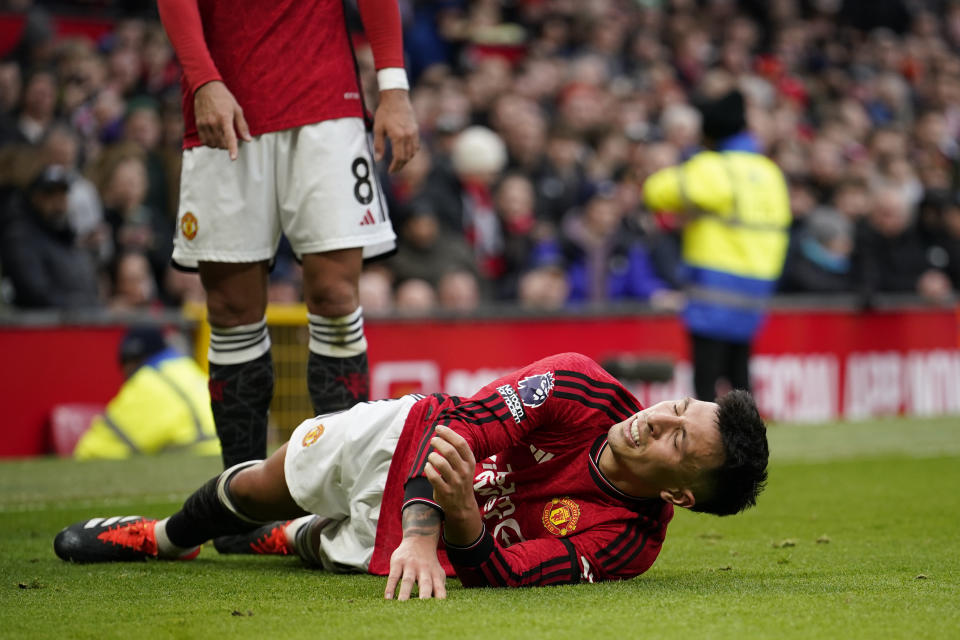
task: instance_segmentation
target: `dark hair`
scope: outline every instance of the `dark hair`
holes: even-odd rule
[[[691,510],[723,516],[735,514],[755,505],[757,497],[764,487],[767,479],[767,466],[769,454],[765,425],[750,394],[742,390],[734,390],[718,399],[717,425],[721,435],[725,457],[724,463],[720,467],[709,472],[707,480],[707,495],[705,499],[696,501]]]
[[[727,138],[739,133],[747,128],[744,98],[739,90],[734,89],[721,96],[715,97],[698,97],[694,99],[694,105],[702,115],[702,130],[705,137],[713,144],[718,144]]]
[[[168,348],[162,330],[153,326],[132,326],[123,337],[118,347],[117,360],[122,364],[148,358]]]

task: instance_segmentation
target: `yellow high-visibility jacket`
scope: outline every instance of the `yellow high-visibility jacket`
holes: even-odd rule
[[[218,455],[220,451],[211,409],[206,375],[193,359],[172,350],[167,350],[152,357],[125,382],[118,393],[108,404],[105,412],[94,419],[89,429],[80,439],[73,454],[78,460],[126,458],[138,454],[155,454],[167,451],[184,450],[203,455]]]
[[[692,332],[716,338],[747,341],[752,337],[762,321],[765,300],[772,294],[784,264],[792,219],[786,182],[780,168],[764,155],[747,151],[703,151],[679,166],[662,169],[649,177],[643,185],[645,204],[652,210],[687,214],[691,216],[683,231],[683,256],[688,278],[688,303],[683,319]]]

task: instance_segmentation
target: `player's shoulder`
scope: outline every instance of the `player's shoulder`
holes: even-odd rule
[[[581,353],[580,352],[563,352],[555,354],[543,360],[548,361],[556,368],[562,368],[576,370],[589,370],[602,369],[598,363],[592,358]]]
[[[598,401],[604,408],[613,408],[623,414],[615,416],[619,420],[642,409],[639,402],[624,384],[592,358],[576,351],[561,354],[557,354],[553,371],[556,386],[567,399],[576,399],[584,403],[585,407],[598,407]]]
[[[594,359],[579,352],[565,352],[554,355],[550,358],[553,369],[559,374],[587,378],[599,381],[614,382],[615,378]]]

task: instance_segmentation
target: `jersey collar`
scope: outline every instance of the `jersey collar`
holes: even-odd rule
[[[602,453],[608,445],[607,439],[607,435],[603,434],[596,439],[590,449],[588,466],[591,476],[598,487],[609,496],[617,500],[634,504],[654,500],[651,498],[643,498],[632,496],[620,490],[604,476],[599,465],[599,461]]]

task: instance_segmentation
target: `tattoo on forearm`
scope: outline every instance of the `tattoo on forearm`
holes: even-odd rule
[[[432,536],[439,534],[441,523],[441,514],[435,509],[423,504],[414,503],[403,509],[402,516],[402,529],[404,538],[415,536]]]

